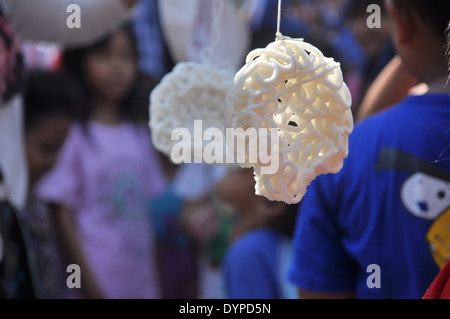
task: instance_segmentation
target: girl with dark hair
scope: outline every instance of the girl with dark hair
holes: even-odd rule
[[[106,121],[119,122],[125,120],[136,122],[142,121],[147,114],[148,95],[144,95],[144,91],[140,88],[140,74],[137,67],[138,55],[136,39],[131,24],[125,24],[116,37],[110,34],[87,46],[69,48],[63,51],[63,67],[76,78],[78,79],[83,92],[84,106],[80,111],[79,120],[85,126],[90,119],[105,116],[115,116]],[[115,108],[111,107],[109,111],[103,109],[100,104],[106,103],[116,104]],[[111,52],[115,44],[118,50]],[[115,37],[119,39],[114,42]]]
[[[164,190],[166,182],[151,142],[150,132],[145,118],[139,115],[139,100],[136,88],[138,79],[137,52],[133,34],[128,25],[117,30],[105,38],[86,47],[67,50],[63,56],[63,67],[79,79],[85,101],[76,123],[72,128],[64,146],[59,160],[54,169],[44,177],[37,190],[40,197],[59,206],[58,222],[62,228],[72,263],[79,265],[81,273],[81,285],[86,297],[101,298],[160,298],[160,293],[155,256],[154,236],[146,206],[150,197],[160,194]]]

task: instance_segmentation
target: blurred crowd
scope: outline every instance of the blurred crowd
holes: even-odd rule
[[[1,5],[0,26],[5,22],[10,8],[11,30],[17,23],[17,52],[21,52],[23,81],[21,95],[24,123],[18,139],[25,141],[26,195],[2,209],[1,234],[3,238],[1,292],[5,298],[163,298],[178,299],[217,298],[298,298],[297,287],[286,278],[291,259],[294,231],[301,202],[295,205],[273,202],[255,194],[252,169],[228,168],[197,163],[177,165],[152,145],[149,123],[149,95],[162,78],[180,61],[200,60],[202,49],[214,40],[210,28],[215,19],[211,4],[215,0],[140,0],[122,2],[123,16],[113,22],[105,21],[99,36],[75,41],[59,41],[56,37],[20,34],[19,6],[25,6],[22,0]],[[282,0],[280,31],[284,36],[304,39],[341,64],[344,79],[352,95],[352,111],[356,123],[368,116],[364,104],[369,88],[396,57],[391,20],[383,1],[341,0]],[[230,58],[237,71],[244,63],[246,54],[252,49],[264,47],[276,38],[278,0],[224,0],[227,8],[220,26],[223,58]],[[381,28],[368,28],[369,4],[379,4]],[[19,147],[0,127],[1,153]],[[73,264],[80,266],[81,288],[72,288],[80,279],[66,269]],[[96,20],[81,6],[81,29],[89,27],[82,23]],[[236,34],[227,24],[231,19],[247,32]],[[101,11],[105,17],[117,9],[104,7]],[[71,14],[64,11],[61,28],[66,28],[66,18]],[[8,44],[5,34],[0,33],[0,45]],[[0,72],[6,72],[9,59],[7,64],[0,61]],[[1,186],[6,179],[10,178],[4,171]],[[74,36],[69,32],[64,37]]]

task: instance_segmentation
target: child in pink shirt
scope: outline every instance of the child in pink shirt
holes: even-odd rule
[[[72,262],[80,266],[81,288],[86,298],[160,298],[160,292],[152,226],[147,209],[149,199],[165,190],[166,181],[151,142],[150,133],[146,119],[133,112],[133,107],[138,104],[133,99],[138,78],[136,49],[132,31],[128,26],[86,48],[68,49],[63,56],[63,64],[79,78],[86,92],[86,108],[72,128],[64,145],[58,162],[52,171],[44,177],[36,190],[40,197],[57,205],[59,209],[57,218]]]

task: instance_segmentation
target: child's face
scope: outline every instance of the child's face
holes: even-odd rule
[[[27,130],[25,135],[28,166],[29,171],[30,185],[34,185],[48,170],[50,170],[57,160],[58,153],[69,131],[71,122],[67,117],[61,116],[56,116],[39,120],[38,122]]]
[[[231,205],[238,209],[243,207],[256,196],[254,188],[255,186],[255,182],[252,168],[237,168],[229,171],[216,185],[215,189],[218,195],[225,201]]]
[[[89,84],[96,96],[110,101],[117,102],[126,96],[134,83],[137,72],[137,67],[136,54],[133,47],[132,42],[126,32],[122,31],[112,37],[110,43],[105,47],[96,49],[86,55],[85,64],[86,72]]]

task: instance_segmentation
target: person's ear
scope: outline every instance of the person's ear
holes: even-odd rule
[[[385,4],[388,11],[393,21],[392,25],[393,29],[394,39],[398,44],[403,44],[409,41],[413,36],[415,32],[415,22],[416,17],[414,13],[411,8],[403,4],[402,5],[402,1],[390,0],[385,0]]]

